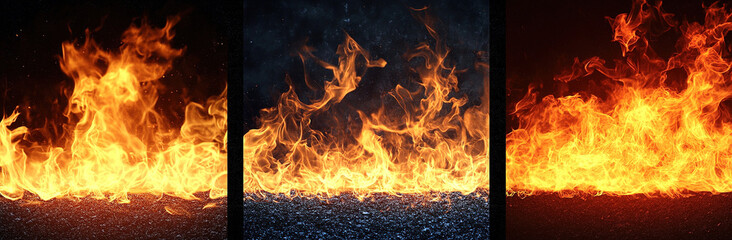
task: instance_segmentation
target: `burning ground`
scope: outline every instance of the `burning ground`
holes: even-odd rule
[[[209,18],[188,3],[172,6],[161,3],[138,4],[125,2],[125,6],[90,3],[67,4],[60,1],[13,3],[2,12],[9,19],[6,33],[15,35],[9,40],[2,38],[7,47],[2,56],[11,63],[2,72],[3,85],[2,96],[3,115],[0,124],[0,216],[2,239],[41,239],[224,238],[226,230],[225,174],[226,96],[221,94],[226,86],[225,48]],[[184,28],[177,36],[173,26]]]
[[[355,239],[488,238],[488,201],[470,193],[488,187],[487,148],[487,70],[484,59],[487,48],[487,7],[479,0],[468,4],[385,2],[345,1],[331,4],[291,1],[286,3],[250,3],[251,14],[245,25],[246,118],[248,131],[244,137],[245,191],[250,198],[245,201],[245,235],[262,239],[276,237],[293,238]],[[293,189],[309,195],[326,193],[324,199],[289,197]],[[448,201],[428,201],[430,191],[465,193],[442,194]],[[271,192],[255,198],[251,192]],[[357,199],[372,195],[362,202]]]
[[[685,191],[720,193],[732,191],[732,120],[729,100],[732,96],[730,48],[726,40],[732,27],[732,16],[727,5],[718,4],[706,5],[704,21],[700,23],[677,19],[673,14],[665,12],[660,2],[654,3],[638,0],[633,3],[631,11],[606,18],[612,30],[612,41],[617,43],[614,49],[620,50],[621,56],[610,61],[597,56],[581,60],[577,58],[562,72],[552,77],[558,86],[557,91],[541,97],[534,89],[542,86],[542,78],[531,84],[524,97],[513,105],[512,117],[518,121],[518,127],[507,134],[507,188],[511,194],[525,195],[545,191],[571,195],[578,192],[618,195],[646,194],[672,197],[681,196]],[[672,36],[663,34],[670,31],[680,33],[671,54],[664,56],[656,52],[656,38]],[[582,88],[569,90],[571,85],[585,83]]]
[[[159,80],[172,66],[172,58],[180,56],[184,51],[171,48],[169,42],[174,35],[170,30],[179,19],[173,16],[163,28],[150,27],[144,20],[142,25],[132,25],[123,35],[120,53],[103,51],[92,39],[89,30],[84,44],[65,43],[60,61],[61,68],[75,83],[65,114],[60,119],[66,120],[62,137],[34,143],[32,136],[35,131],[50,135],[51,129],[30,129],[24,126],[11,127],[21,114],[17,109],[0,121],[0,194],[4,197],[0,203],[0,219],[3,223],[1,239],[79,239],[98,238],[105,239],[156,238],[223,238],[226,233],[225,183],[215,180],[226,174],[224,142],[226,115],[226,97],[222,95],[210,99],[208,109],[194,102],[186,107],[185,122],[180,129],[168,128],[168,120],[154,107],[158,99]],[[170,140],[174,136],[187,138],[191,141]],[[50,142],[59,144],[55,146],[43,146]]]
[[[286,75],[282,78],[267,81],[287,83],[288,88],[278,96],[275,105],[261,110],[256,118],[257,126],[244,134],[244,192],[266,191],[273,193],[287,193],[291,190],[303,191],[307,194],[337,194],[352,191],[361,196],[373,193],[399,193],[458,192],[466,194],[488,186],[488,81],[486,53],[477,46],[466,58],[453,57],[447,42],[440,36],[447,32],[429,8],[407,8],[399,5],[400,12],[412,16],[413,20],[403,24],[412,29],[421,29],[421,36],[430,36],[423,41],[411,41],[403,35],[395,34],[387,37],[406,41],[403,46],[391,46],[386,56],[391,57],[398,53],[396,57],[385,59],[373,54],[359,43],[358,39],[341,31],[333,32],[344,39],[331,58],[320,58],[318,49],[305,43],[294,46],[293,56],[299,57],[304,74],[297,78]],[[468,82],[480,86],[483,93],[471,96],[460,90]]]
[[[512,197],[507,198],[507,234],[510,239],[726,239],[731,229],[730,140],[730,61],[729,48],[730,15],[728,6],[710,3],[641,1],[604,3],[580,1],[563,1],[539,6],[516,2],[508,5],[507,39],[514,39],[507,43],[509,84],[514,86],[509,107],[512,130],[507,136],[507,187]],[[544,22],[530,22],[522,19],[528,16],[548,20]],[[527,42],[541,42],[535,47],[524,47]]]

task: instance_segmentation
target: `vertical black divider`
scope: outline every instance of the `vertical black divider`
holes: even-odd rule
[[[490,33],[489,46],[490,51],[489,56],[490,71],[489,75],[490,103],[490,143],[489,148],[490,170],[489,211],[490,239],[493,240],[505,239],[506,233],[506,137],[506,130],[506,56],[505,47],[506,43],[505,30],[506,23],[505,6],[505,0],[489,0]]]
[[[244,1],[230,1],[226,3],[229,5],[227,18],[228,50],[228,75],[227,79],[228,83],[227,93],[228,99],[227,114],[228,118],[227,169],[227,235],[228,239],[243,239],[243,136],[243,95],[244,91],[243,86],[243,17]]]

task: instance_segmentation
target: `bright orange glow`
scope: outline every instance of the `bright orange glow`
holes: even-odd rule
[[[37,195],[44,200],[60,197],[91,197],[129,203],[128,193],[164,194],[194,200],[194,193],[208,191],[211,199],[226,195],[226,92],[210,98],[205,104],[189,103],[185,110],[185,123],[178,129],[155,108],[161,84],[157,81],[172,67],[173,60],[183,54],[183,50],[172,48],[169,43],[174,35],[171,29],[179,19],[175,17],[169,19],[164,28],[154,28],[144,23],[140,26],[133,25],[123,33],[119,51],[104,51],[92,40],[88,31],[84,45],[67,42],[62,45],[63,53],[60,63],[61,69],[75,81],[64,115],[65,131],[60,140],[47,140],[61,145],[46,145],[25,140],[31,130],[22,126],[10,130],[10,126],[20,114],[17,110],[0,121],[0,194],[7,199],[21,199],[26,191]]]
[[[381,97],[382,105],[378,110],[367,112],[356,109],[357,119],[328,111],[336,104],[340,104],[346,95],[357,88],[368,68],[379,68],[387,65],[384,60],[371,58],[368,53],[349,36],[338,48],[339,63],[334,65],[318,59],[311,53],[313,48],[305,47],[300,56],[304,61],[313,59],[333,73],[333,79],[324,83],[322,96],[305,103],[297,95],[293,87],[281,95],[276,106],[260,111],[259,128],[248,131],[244,136],[244,191],[249,192],[264,191],[274,193],[318,194],[333,195],[351,191],[361,198],[373,193],[384,193],[473,192],[480,188],[488,189],[488,125],[487,64],[475,65],[486,74],[484,80],[485,94],[481,105],[460,110],[467,102],[467,98],[458,93],[458,69],[448,66],[445,61],[449,51],[438,39],[430,17],[419,15],[437,44],[433,47],[423,42],[408,55],[409,59],[419,59],[421,65],[414,69],[418,87],[413,90],[400,85]],[[328,121],[330,129],[323,130],[310,128],[315,121]]]
[[[657,195],[675,197],[694,192],[732,192],[732,122],[729,99],[732,95],[730,44],[725,42],[725,37],[732,28],[732,15],[722,6],[716,4],[706,7],[705,23],[676,23],[672,15],[662,11],[660,3],[652,5],[640,0],[635,2],[630,13],[608,19],[614,30],[613,40],[621,45],[623,57],[610,64],[597,57],[577,62],[570,72],[554,79],[567,82],[591,75],[607,79],[607,99],[585,94],[562,96],[547,96],[537,102],[537,94],[530,89],[526,96],[516,104],[514,115],[520,120],[520,127],[507,135],[507,186],[509,194],[529,195],[540,192],[557,192],[565,196],[573,196],[580,193],[622,195],[636,194]],[[673,28],[680,30],[681,36],[676,45],[677,52],[667,59],[658,56],[651,47],[650,37]],[[680,78],[678,72],[683,72],[687,75]],[[677,82],[686,83],[681,88]]]

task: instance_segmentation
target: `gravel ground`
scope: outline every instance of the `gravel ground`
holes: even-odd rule
[[[0,239],[224,239],[226,235],[226,198],[211,199],[201,196],[203,200],[187,200],[166,196],[159,200],[150,195],[131,195],[129,204],[110,203],[109,201],[86,198],[78,200],[62,199],[55,199],[47,201],[42,201],[36,197],[26,197],[21,200],[13,201],[0,197]],[[215,204],[214,207],[202,208],[208,204]],[[166,208],[170,211],[178,215],[174,215],[167,212]]]
[[[488,226],[488,210],[487,191],[480,196],[476,194],[464,195],[458,193],[438,194],[444,200],[430,201],[429,197],[417,195],[403,195],[399,196],[383,195],[376,195],[360,201],[352,195],[343,195],[321,199],[295,197],[290,199],[282,195],[265,194],[265,196],[245,195],[244,210],[244,236],[253,239],[487,239],[489,231]]]
[[[644,196],[611,196],[562,198],[552,194],[530,196],[523,199],[518,197],[507,197],[507,239],[730,239],[729,233],[732,233],[732,193],[716,195],[701,194],[680,198],[648,197]]]

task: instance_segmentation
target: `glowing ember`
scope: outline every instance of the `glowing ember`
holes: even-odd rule
[[[107,52],[100,48],[87,32],[86,42],[81,47],[69,42],[63,44],[63,55],[60,61],[61,69],[74,80],[74,88],[62,119],[65,123],[63,139],[44,142],[57,142],[61,145],[30,143],[25,139],[31,133],[27,127],[9,128],[19,115],[17,110],[0,121],[0,195],[10,199],[20,199],[26,191],[36,194],[44,201],[58,196],[107,198],[111,201],[128,202],[127,193],[165,194],[188,199],[195,199],[194,193],[208,191],[211,199],[226,195],[226,91],[219,96],[211,97],[204,105],[197,103],[188,104],[185,111],[185,121],[179,129],[171,125],[169,120],[155,109],[161,84],[157,81],[172,67],[173,59],[182,55],[183,50],[172,48],[169,43],[174,35],[171,30],[178,18],[169,18],[165,28],[154,28],[144,23],[140,26],[133,25],[123,33],[119,52]]]
[[[488,127],[487,64],[477,63],[475,68],[484,71],[485,96],[481,105],[461,110],[467,101],[467,97],[453,97],[458,90],[458,70],[445,64],[448,50],[439,40],[432,24],[433,19],[416,11],[437,43],[434,48],[425,43],[420,44],[408,57],[422,64],[414,70],[418,75],[417,80],[420,87],[414,91],[399,85],[382,98],[382,106],[374,112],[357,111],[358,119],[347,119],[328,112],[332,106],[340,103],[349,92],[355,90],[368,68],[383,67],[388,63],[381,59],[374,59],[349,36],[338,48],[339,62],[334,65],[315,58],[310,47],[304,48],[300,55],[303,61],[313,59],[333,73],[333,79],[324,83],[322,97],[305,102],[301,101],[292,87],[281,95],[276,106],[261,111],[258,129],[252,129],[244,135],[244,190],[248,192],[264,191],[275,193],[319,194],[330,195],[353,191],[359,198],[374,193],[424,193],[437,191],[470,193],[480,188],[488,189]],[[312,121],[329,121],[330,130],[323,130],[311,128]]]
[[[620,43],[624,58],[608,64],[597,56],[575,64],[569,73],[558,76],[555,80],[567,82],[586,77],[598,77],[605,79],[608,95],[605,99],[585,93],[563,96],[547,96],[537,103],[537,94],[530,89],[526,96],[516,104],[513,114],[520,120],[520,127],[507,135],[507,188],[511,194],[532,194],[538,192],[559,192],[568,197],[579,193],[624,195],[637,194],[679,196],[689,192],[709,192],[716,193],[732,191],[732,120],[727,99],[732,96],[729,50],[724,38],[732,28],[732,15],[722,6],[714,4],[706,8],[705,24],[673,22],[673,15],[661,12],[661,4],[651,5],[642,0],[635,2],[630,14],[621,14],[614,18],[608,18],[614,30],[613,40]],[[676,27],[683,34],[677,42],[677,52],[667,59],[659,57],[650,46],[649,37]],[[682,77],[669,73],[682,71],[687,75]]]

